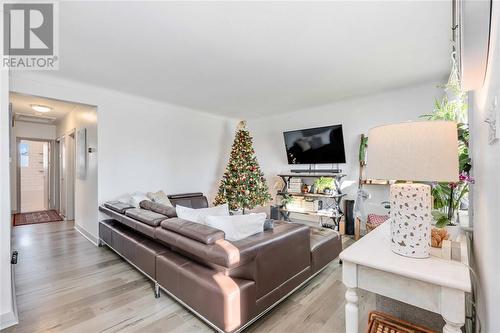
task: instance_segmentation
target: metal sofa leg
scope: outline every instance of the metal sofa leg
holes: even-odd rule
[[[158,283],[156,281],[154,287],[155,298],[159,298],[160,296],[160,287]]]

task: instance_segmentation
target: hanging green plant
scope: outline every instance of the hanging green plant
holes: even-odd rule
[[[438,86],[444,89],[445,94],[440,100],[436,99],[434,105],[434,109],[432,113],[423,115],[420,117],[429,120],[436,120],[455,121],[457,124],[459,148],[459,181],[455,183],[437,183],[433,184],[432,193],[434,201],[434,210],[432,214],[437,226],[441,227],[452,224],[455,216],[455,212],[460,208],[460,203],[469,190],[469,184],[475,182],[469,174],[472,166],[469,151],[469,138],[470,136],[467,117],[468,106],[466,93],[462,90],[456,60],[452,57],[453,62],[452,69],[448,82],[444,85]]]

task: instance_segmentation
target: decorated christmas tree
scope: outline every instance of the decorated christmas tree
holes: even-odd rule
[[[257,206],[264,205],[271,200],[267,184],[258,164],[252,144],[252,139],[246,127],[245,121],[241,121],[238,126],[235,138],[231,150],[229,162],[227,166],[213,205],[218,205],[228,203],[230,210],[240,210],[252,209]]]

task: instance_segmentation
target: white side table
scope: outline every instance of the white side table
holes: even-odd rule
[[[446,333],[461,333],[460,328],[465,324],[465,293],[471,292],[471,284],[466,253],[462,253],[463,263],[433,257],[422,259],[415,259],[397,255],[390,250],[390,222],[389,220],[349,247],[340,254],[340,258],[343,262],[343,282],[348,288],[345,295],[346,301],[345,309],[347,333],[358,333],[358,303],[357,288],[359,288],[415,306],[440,314],[444,319],[446,324],[442,330]]]

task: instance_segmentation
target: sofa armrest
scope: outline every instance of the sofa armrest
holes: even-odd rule
[[[223,231],[212,227],[178,218],[171,218],[163,221],[161,224],[162,228],[176,233],[205,244],[209,245],[213,244],[218,240],[224,239],[225,235]]]

